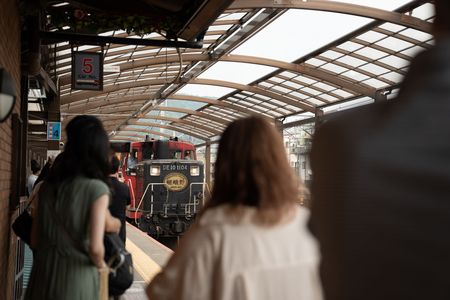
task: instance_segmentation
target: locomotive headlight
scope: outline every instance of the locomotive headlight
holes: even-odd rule
[[[153,176],[159,176],[160,174],[160,166],[151,166],[150,169],[150,175]]]
[[[190,169],[190,175],[193,176],[199,176],[200,172],[199,166],[191,166]]]

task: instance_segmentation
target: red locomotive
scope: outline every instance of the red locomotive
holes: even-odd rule
[[[205,186],[204,177],[204,167],[202,162],[197,160],[195,145],[175,139],[168,140],[148,140],[144,142],[136,142],[112,146],[115,150],[122,153],[122,163],[121,168],[124,181],[130,188],[131,204],[127,211],[127,217],[141,229],[153,237],[160,239],[178,237],[183,233],[193,220],[198,212],[203,206]]]

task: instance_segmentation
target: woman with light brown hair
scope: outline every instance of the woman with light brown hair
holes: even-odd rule
[[[215,180],[212,196],[198,220],[191,228],[164,269],[148,286],[147,293],[151,300],[182,299],[247,300],[284,299],[282,300],[311,300],[322,299],[317,270],[318,257],[315,242],[306,229],[308,212],[298,205],[299,189],[296,178],[288,162],[281,136],[274,126],[260,117],[253,116],[232,122],[222,135],[216,163]]]

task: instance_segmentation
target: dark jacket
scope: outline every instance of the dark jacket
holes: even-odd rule
[[[311,157],[313,175],[312,190],[312,208],[310,226],[320,243],[322,257],[321,272],[326,300],[397,300],[450,299],[450,161],[450,40],[438,42],[436,47],[418,56],[413,62],[405,80],[398,99],[359,108],[324,124],[319,128],[314,139]]]
[[[130,204],[131,200],[130,199],[130,194],[129,189],[127,185],[121,182],[115,177],[110,177],[112,192],[112,200],[109,209],[112,215],[117,218],[121,220],[121,227],[119,235],[125,243],[126,237],[126,206]]]

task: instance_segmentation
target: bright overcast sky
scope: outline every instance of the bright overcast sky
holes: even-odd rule
[[[374,20],[365,18],[335,13],[301,10],[289,10],[284,14],[242,45],[235,50],[232,54],[255,56],[291,62],[300,58],[329,43],[357,29]],[[244,84],[247,84],[275,70],[269,67],[239,63],[219,62],[203,73],[199,78],[217,79]],[[195,85],[189,84],[182,89],[176,94],[184,94],[218,98],[229,93],[232,89],[201,85]],[[374,7],[387,10],[393,10],[409,2],[409,0],[339,0],[344,2]]]

